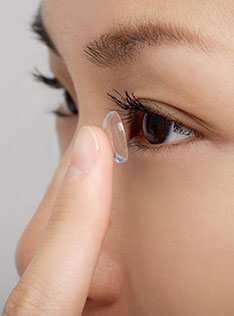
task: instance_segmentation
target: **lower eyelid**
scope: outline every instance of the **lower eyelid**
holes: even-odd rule
[[[166,154],[164,155],[172,154],[178,150],[176,149],[185,149],[184,145],[185,146],[193,146],[194,144],[204,140],[204,136],[200,136],[200,137],[196,136],[192,136],[176,142],[171,143],[161,144],[153,146],[144,145],[138,141],[131,140],[128,144],[129,151],[135,153],[139,152],[137,153],[148,156],[149,158],[152,154],[154,156],[158,154]],[[143,149],[143,147],[144,146],[147,148]]]

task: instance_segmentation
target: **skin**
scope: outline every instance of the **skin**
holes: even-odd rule
[[[21,277],[30,261],[47,225],[56,193],[64,176],[76,133],[85,125],[100,126],[105,115],[107,102],[106,93],[113,88],[119,91],[127,90],[144,99],[158,100],[192,114],[205,121],[206,130],[204,138],[192,143],[184,142],[168,150],[141,152],[130,150],[127,164],[114,166],[112,207],[110,224],[106,233],[92,280],[89,287],[88,298],[82,315],[114,315],[206,316],[232,316],[234,312],[234,193],[234,42],[234,5],[232,0],[221,1],[179,0],[171,1],[121,0],[117,1],[45,0],[43,4],[43,14],[46,25],[63,56],[63,61],[50,51],[50,66],[55,75],[60,79],[77,102],[80,115],[57,119],[56,124],[61,154],[61,162],[39,207],[22,235],[16,250],[16,267]],[[100,69],[88,63],[81,55],[81,49],[86,42],[96,37],[115,21],[123,21],[143,18],[143,15],[163,22],[180,23],[190,29],[198,28],[202,34],[214,39],[216,44],[210,56],[184,46],[167,46],[146,48],[133,64],[113,69]],[[202,129],[198,123],[197,130]]]

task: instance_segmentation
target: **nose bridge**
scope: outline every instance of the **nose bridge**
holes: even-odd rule
[[[108,248],[104,246],[100,253],[93,277],[91,282],[89,291],[88,298],[92,300],[92,305],[99,306],[107,305],[112,304],[120,298],[123,279],[123,275],[122,266],[120,261],[114,253]]]
[[[123,282],[126,282],[125,273],[125,265],[121,249],[123,243],[122,224],[120,192],[121,188],[120,182],[122,178],[125,167],[125,163],[119,163],[116,161],[114,165],[113,192],[113,200],[109,227],[105,236],[89,289],[87,303],[86,301],[87,308],[93,308],[112,304],[118,301],[121,295],[121,290],[123,287]],[[112,142],[111,134],[113,134],[113,142],[116,142],[116,128],[118,128],[121,133],[122,127],[117,123],[123,123],[118,113],[114,120],[108,120],[108,114],[110,118],[111,109],[108,111],[101,102],[100,97],[95,98],[95,95],[87,97],[87,95],[82,95],[79,101],[80,103],[80,111],[76,133],[85,125],[94,125],[102,128]],[[112,128],[112,124],[116,124],[114,134],[111,132]],[[107,133],[104,127],[108,127],[109,131]],[[121,139],[126,142],[126,136],[124,134],[125,140]],[[114,158],[114,147],[113,149],[113,160]],[[127,143],[123,145],[127,147]],[[117,136],[117,143],[119,139]]]
[[[92,307],[103,306],[116,303],[121,300],[121,297],[125,296],[124,289],[129,288],[129,280],[127,276],[129,267],[127,265],[128,259],[126,255],[128,251],[126,248],[128,244],[126,239],[126,235],[124,229],[124,209],[125,211],[124,202],[120,200],[121,193],[120,183],[121,181],[121,175],[123,164],[116,164],[116,167],[114,175],[113,192],[113,200],[109,226],[105,236],[92,280],[89,291],[88,298],[91,299],[91,302],[87,302],[88,306],[91,303]]]
[[[118,302],[123,295],[123,292],[127,285],[128,280],[127,275],[127,256],[126,258],[127,249],[122,249],[127,247],[128,243],[125,239],[125,223],[124,225],[126,208],[125,201],[121,200],[121,185],[124,180],[124,171],[126,167],[126,164],[121,164],[115,163],[114,166],[112,207],[109,226],[105,236],[92,280],[90,287],[88,296],[92,303],[92,307],[99,306],[108,305]]]

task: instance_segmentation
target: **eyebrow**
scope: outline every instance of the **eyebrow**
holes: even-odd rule
[[[205,38],[199,33],[194,30],[190,30],[184,27],[177,25],[159,22],[146,21],[142,22],[140,19],[133,24],[129,22],[114,25],[96,39],[89,42],[83,47],[83,55],[88,61],[97,66],[109,68],[131,62],[146,46],[154,46],[158,47],[164,45],[172,46],[173,45],[187,46],[201,51],[209,55],[212,50],[212,40],[209,38]],[[39,8],[31,25],[33,31],[42,42],[56,54],[60,57],[62,57],[52,40],[43,22],[41,11],[41,9]]]
[[[62,57],[56,47],[47,30],[44,24],[42,17],[41,9],[41,5],[40,5],[36,12],[36,13],[31,23],[31,31],[36,35],[38,40],[39,40],[49,48],[57,55],[60,57]]]

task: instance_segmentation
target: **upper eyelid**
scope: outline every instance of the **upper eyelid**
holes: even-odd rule
[[[168,114],[166,114],[166,111],[161,110],[161,111],[155,108],[151,108],[143,104],[140,99],[136,98],[134,94],[132,92],[133,98],[133,100],[125,90],[125,92],[127,96],[127,98],[123,97],[118,91],[114,90],[115,91],[120,95],[122,99],[126,101],[127,103],[125,104],[117,98],[113,96],[108,93],[108,96],[111,97],[112,101],[113,101],[119,105],[124,110],[125,110],[123,106],[122,107],[121,104],[131,108],[131,104],[129,104],[128,100],[130,100],[132,104],[132,102],[137,103],[138,111],[150,113],[152,115],[157,115],[164,116],[164,118],[170,121],[176,122],[179,124],[184,125],[181,121]],[[188,126],[187,126],[185,127],[192,128]]]
[[[147,112],[151,114],[154,114],[162,116],[170,121],[175,122],[185,127],[194,131],[200,137],[205,137],[211,141],[222,141],[223,137],[208,124],[203,120],[188,112],[181,110],[175,106],[169,104],[162,101],[158,101],[140,96],[136,96],[132,93],[134,100],[136,100],[138,104],[141,108],[142,112]],[[147,106],[143,104],[146,102],[152,102],[158,104],[164,105],[164,107],[169,107],[175,112],[171,113],[165,110],[159,108],[158,110],[152,106]],[[172,114],[176,114],[176,113],[180,114],[184,119],[177,118]],[[119,92],[114,89],[112,89],[120,95],[122,99],[126,101],[126,98],[122,96]],[[121,103],[123,103],[119,99],[115,98]],[[109,94],[107,94],[110,96],[115,97]]]
[[[162,106],[164,103],[163,102],[146,99],[145,99],[141,97],[136,97],[133,95],[134,96],[134,100],[132,101],[136,100],[139,106],[139,112],[147,112],[151,114],[152,115],[156,114],[162,116],[166,119],[172,122],[175,122],[180,125],[192,130],[193,131],[198,135],[204,137],[205,135],[210,138],[215,138],[216,134],[198,122],[194,121],[192,117],[189,120],[189,115],[184,114],[183,111],[178,110],[176,111],[175,107],[171,106],[171,108],[176,112],[171,113],[165,110],[158,108],[152,106],[154,105],[144,105],[144,102],[154,102],[155,104],[159,104],[159,102]],[[177,112],[181,114],[183,118],[183,119],[178,118],[172,114],[176,114]],[[117,91],[113,89],[115,91],[120,95],[122,99],[127,100]],[[121,103],[122,103],[120,100],[113,96],[109,94],[111,97],[116,99]],[[165,108],[166,106],[170,107],[170,105],[165,104]],[[113,98],[112,101],[116,103]],[[119,106],[122,108],[120,104]]]
[[[210,137],[214,137],[215,133],[210,130],[203,122],[189,114],[184,113],[183,111],[174,107],[159,101],[158,102],[153,100],[148,99],[138,98],[144,103],[149,103],[151,102],[157,105],[157,104],[161,104],[161,107],[168,107],[173,109],[173,112],[168,111],[170,110],[165,109],[161,109],[156,106],[151,105],[152,109],[152,111],[150,110],[150,106],[149,105],[149,110],[153,113],[156,112],[156,114],[163,115],[168,119],[184,126],[198,132],[198,133],[202,135],[206,135]],[[177,118],[178,116],[179,115],[183,118]]]
[[[74,103],[79,103],[75,100],[77,100],[76,96],[73,92],[72,88],[66,87],[66,85],[62,83],[62,81],[55,75],[51,78],[48,77],[44,75],[43,75],[35,66],[34,71],[32,74],[35,80],[50,87],[54,89],[62,89],[70,95]]]
[[[35,68],[36,69],[36,73],[35,70],[32,74],[35,80],[36,80],[41,83],[54,89],[63,89],[64,93],[64,97],[66,98],[66,94],[68,94],[71,98],[75,105],[77,102],[75,101],[76,99],[73,95],[57,77],[55,76],[51,78],[48,77],[42,74],[39,70]],[[78,111],[78,107],[77,105],[77,109]]]
[[[48,78],[50,77],[45,76],[35,67],[33,72],[32,73],[33,78],[37,81],[54,88],[56,89],[60,89],[64,88],[64,86],[58,78],[54,76],[53,78]]]

